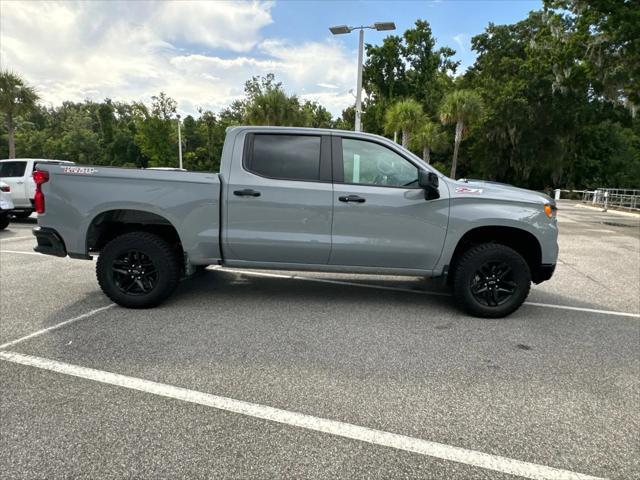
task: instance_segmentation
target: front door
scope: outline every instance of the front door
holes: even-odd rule
[[[329,264],[335,265],[425,270],[433,269],[441,253],[447,229],[449,202],[447,186],[441,184],[439,199],[426,201],[424,190],[417,185],[418,165],[401,154],[401,150],[392,148],[378,142],[345,136],[333,136],[333,164],[334,178],[332,248]]]
[[[225,260],[231,265],[234,261],[291,263],[300,264],[327,264],[331,246],[332,198],[330,137],[326,135],[252,133],[245,136],[243,160],[234,159],[226,192],[227,206],[224,234]]]

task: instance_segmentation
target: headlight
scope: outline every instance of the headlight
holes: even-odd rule
[[[544,211],[548,218],[555,218],[557,213],[557,209],[555,205],[549,204],[545,204],[544,207]]]

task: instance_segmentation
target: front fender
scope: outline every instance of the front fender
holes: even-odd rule
[[[542,264],[556,264],[558,253],[557,237],[558,233],[557,223],[555,219],[549,219],[544,212],[544,203],[539,203],[504,201],[496,199],[484,199],[476,197],[472,199],[453,198],[451,202],[449,226],[443,251],[436,267],[436,271],[441,271],[450,264],[455,250],[462,237],[468,232],[479,227],[507,227],[516,228],[527,232],[534,236],[540,244]]]

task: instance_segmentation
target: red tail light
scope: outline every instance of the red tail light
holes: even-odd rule
[[[41,188],[41,185],[49,181],[49,173],[45,171],[35,170],[32,175],[36,185],[36,189],[35,193],[34,202],[35,209],[38,214],[41,214],[45,212],[45,202],[44,195]]]
[[[9,193],[11,190],[9,185],[4,185],[6,186],[0,186],[0,191],[7,193]]]

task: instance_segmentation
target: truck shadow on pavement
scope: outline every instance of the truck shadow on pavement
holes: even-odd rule
[[[308,272],[283,272],[276,274],[295,278],[285,278],[261,276],[261,272],[256,271],[256,275],[225,271],[207,270],[197,276],[182,283],[172,299],[177,302],[190,301],[196,296],[201,302],[203,297],[215,298],[222,295],[242,301],[246,301],[248,296],[266,301],[275,301],[281,304],[290,301],[297,305],[306,302],[330,302],[349,303],[356,302],[365,308],[365,301],[373,309],[378,302],[396,302],[401,306],[412,306],[429,307],[458,316],[471,318],[457,307],[449,289],[438,279],[431,280],[413,277],[402,278],[396,277],[390,278],[378,277],[374,279],[359,277],[322,274],[318,276]],[[569,296],[537,290],[532,285],[532,292],[527,301],[534,303],[609,311],[617,310],[610,306],[591,303]],[[504,321],[513,316],[521,317],[524,313],[522,309],[508,317],[496,320],[482,319],[484,321]],[[534,316],[542,312],[529,310],[527,316]],[[574,312],[578,314],[589,314],[589,312]],[[549,309],[545,307],[545,314],[549,313]],[[529,307],[537,310],[542,307]],[[561,308],[554,312],[563,312]]]

